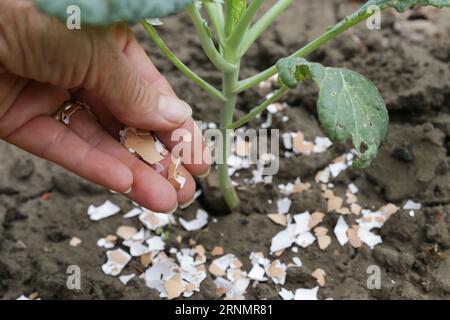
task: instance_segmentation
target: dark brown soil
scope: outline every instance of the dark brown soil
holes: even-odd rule
[[[382,30],[369,30],[362,24],[315,52],[309,59],[331,66],[344,66],[363,73],[375,82],[388,104],[391,120],[389,135],[375,163],[367,171],[348,170],[335,181],[338,187],[353,182],[359,186],[359,202],[366,207],[377,207],[390,201],[400,206],[407,198],[422,202],[423,208],[412,218],[403,209],[391,217],[381,230],[384,243],[371,250],[365,246],[356,250],[348,246],[341,247],[334,238],[327,251],[320,251],[316,244],[300,251],[303,267],[289,269],[285,288],[290,289],[315,287],[316,283],[309,273],[319,267],[327,271],[326,286],[319,290],[319,298],[353,299],[448,299],[450,295],[450,11],[422,10],[409,17],[389,11],[383,14]],[[96,246],[96,240],[114,232],[124,221],[118,216],[96,223],[90,221],[86,213],[87,207],[110,199],[125,210],[133,206],[125,198],[88,183],[55,166],[28,155],[4,143],[0,144],[0,298],[11,299],[37,291],[42,299],[158,299],[158,294],[145,286],[142,280],[134,279],[126,287],[115,278],[103,274],[100,267],[105,261],[104,250]],[[239,193],[243,201],[239,212],[217,216],[218,223],[210,223],[202,232],[188,233],[176,228],[172,235],[182,234],[184,247],[192,237],[208,250],[217,245],[224,246],[225,252],[237,254],[248,270],[250,251],[262,251],[267,257],[272,237],[283,228],[271,223],[265,214],[274,208],[268,206],[266,200],[280,197],[277,184],[290,182],[298,176],[305,180],[313,180],[314,174],[346,149],[342,146],[334,146],[323,154],[281,159],[281,169],[273,184],[241,187]],[[269,66],[307,42],[354,9],[356,1],[316,0],[312,1],[295,1],[293,5],[251,50],[244,63],[243,78]],[[220,75],[211,67],[203,54],[187,17],[180,15],[166,20],[162,35],[183,61],[212,83],[220,85]],[[155,63],[171,82],[179,95],[193,106],[197,119],[216,123],[219,105],[178,72],[145,37],[141,30],[136,30]],[[315,89],[311,84],[290,93],[284,101],[291,105],[287,124],[275,119],[275,126],[285,131],[303,130],[309,139],[322,134],[314,115]],[[312,192],[293,197],[292,212],[320,210],[325,205],[316,187]],[[269,281],[254,288],[250,285],[246,298],[251,299],[277,299],[277,287]],[[66,288],[66,269],[68,265],[79,265],[82,272],[82,291],[72,291]],[[382,269],[382,289],[368,291],[366,268],[374,263]],[[211,214],[218,210],[211,210],[217,192],[205,189],[205,197],[180,214],[191,218],[199,206],[207,206]],[[251,90],[240,97],[238,114],[251,108],[262,99],[263,93]],[[192,297],[198,299],[216,299],[215,287],[209,275],[202,285],[201,292]],[[421,30],[418,37],[411,37],[413,25],[418,20],[425,20],[430,28]],[[72,235],[82,238],[82,244],[75,248],[67,244]],[[324,224],[331,229],[336,224],[337,216],[327,216]],[[291,258],[292,252],[288,249],[281,259],[285,261]],[[42,200],[41,195],[51,191],[50,200]]]

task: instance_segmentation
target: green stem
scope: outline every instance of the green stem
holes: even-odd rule
[[[236,69],[235,65],[229,63],[219,52],[215,46],[203,22],[205,22],[201,16],[199,11],[194,3],[187,7],[187,11],[191,17],[200,40],[203,49],[208,57],[215,66],[219,69],[224,72],[231,72]]]
[[[304,57],[308,55],[324,44],[355,25],[365,20],[375,13],[367,11],[365,13],[350,19],[349,18],[345,19],[339,23],[334,27],[311,42],[296,52],[289,57]],[[272,67],[260,73],[245,80],[240,81],[235,89],[235,93],[240,93],[245,91],[249,89],[263,81],[268,79],[277,73],[277,69],[276,66],[272,66]]]
[[[241,18],[236,26],[234,27],[233,31],[227,41],[227,44],[231,47],[238,48],[242,40],[243,34],[245,34],[252,22],[254,17],[261,6],[265,0],[253,0]]]
[[[225,44],[225,37],[226,39],[225,32],[223,12],[220,4],[216,2],[204,2],[204,6],[207,13],[215,30],[217,37],[217,39],[221,47],[223,48]]]
[[[222,133],[223,140],[222,159],[218,166],[219,174],[219,184],[225,200],[229,208],[232,210],[236,209],[239,205],[239,199],[237,195],[228,171],[228,160],[230,152],[231,133],[232,131],[227,128],[232,124],[238,94],[234,93],[234,89],[238,83],[240,70],[240,59],[236,55],[236,48],[227,45],[224,49],[223,55],[226,60],[236,65],[236,69],[230,72],[223,72],[223,84],[222,86],[223,94],[227,99],[227,101],[223,103],[220,115],[220,126]],[[230,2],[225,2],[228,3],[227,7],[230,8]],[[230,11],[226,13],[230,16]]]
[[[195,82],[199,87],[203,89],[221,102],[225,102],[227,100],[225,96],[217,89],[207,82],[200,77],[190,69],[180,60],[176,56],[167,46],[158,34],[154,27],[149,23],[143,20],[142,24],[148,34],[154,42],[169,60],[182,72],[189,78]]]
[[[239,50],[239,56],[243,56],[248,50],[253,43],[267,30],[284,10],[294,1],[292,0],[279,0],[276,4],[272,6],[270,10],[265,13],[261,18],[248,32],[245,37]]]
[[[228,129],[236,129],[246,124],[247,123],[263,111],[265,110],[272,104],[278,100],[288,91],[288,87],[282,87],[272,95],[272,96],[259,106],[253,109],[245,116],[232,124],[228,126]]]
[[[231,130],[228,130],[229,125],[232,125],[234,112],[237,100],[237,94],[233,93],[233,89],[238,81],[239,73],[239,69],[230,73],[225,73],[223,77],[223,94],[229,99],[222,106],[220,117],[220,127],[222,131],[223,142],[222,157],[223,157],[221,162],[218,166],[219,174],[219,184],[225,200],[229,208],[232,210],[236,209],[239,205],[239,199],[237,195],[228,171],[228,159],[230,151]]]

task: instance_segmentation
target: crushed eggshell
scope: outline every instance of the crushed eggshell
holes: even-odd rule
[[[164,157],[158,150],[156,142],[153,136],[150,132],[127,127],[121,133],[122,141],[125,147],[132,153],[134,153],[141,157],[144,161],[151,165],[158,163],[164,159]]]
[[[411,200],[407,200],[403,207],[404,210],[420,210],[421,208],[421,204],[413,201]]]
[[[100,206],[96,207],[94,205],[90,205],[88,209],[88,214],[90,219],[94,221],[98,221],[112,216],[118,213],[121,209],[116,205],[111,202],[111,201],[108,200]]]
[[[208,213],[202,209],[198,209],[196,214],[196,218],[190,221],[186,221],[185,219],[179,217],[179,221],[182,226],[188,231],[193,231],[202,229],[202,228],[208,224]]]
[[[325,279],[326,273],[323,269],[319,268],[315,270],[310,274],[315,278],[316,278],[317,282],[321,287],[325,286]]]
[[[220,256],[224,254],[224,250],[223,247],[217,246],[215,246],[211,252],[211,255],[214,256]]]
[[[174,161],[173,161],[169,164],[168,173],[168,178],[167,176],[168,181],[172,184],[177,191],[178,191],[183,188],[186,182],[186,179],[179,170],[179,168],[181,164],[181,158],[179,158]]]
[[[157,251],[158,252],[164,250],[165,246],[165,243],[160,236],[154,236],[146,240],[146,242],[148,246],[148,250],[149,252],[153,252]]]
[[[319,287],[314,287],[316,288],[308,289],[297,289],[295,292],[294,300],[318,300],[317,295]]]
[[[267,275],[271,278],[274,283],[277,284],[284,285],[286,278],[286,274],[287,266],[279,260],[277,259],[278,260],[274,260],[267,268],[267,272],[266,270]]]
[[[154,231],[155,230],[159,228],[164,227],[171,223],[174,216],[162,213],[158,213],[147,210],[146,210],[141,214],[139,215],[139,219],[144,226],[150,230]]]
[[[82,240],[80,238],[76,237],[72,237],[69,243],[70,246],[75,247],[79,246],[82,242]]]
[[[140,215],[143,211],[141,208],[133,208],[122,217],[125,219],[130,219]]]
[[[167,298],[170,300],[176,298],[178,298],[184,292],[185,288],[185,286],[180,274],[176,274],[170,278],[165,282],[164,286],[167,292]]]
[[[289,133],[283,133],[282,136],[283,142],[285,149],[290,150],[293,148],[292,135]]]
[[[307,155],[311,154],[314,150],[314,144],[310,142],[305,140],[303,132],[299,131],[293,135],[293,149],[295,153],[300,154]]]
[[[100,238],[97,242],[97,246],[107,249],[110,249],[114,247],[117,239],[117,237],[113,238],[110,236],[108,236],[104,238]]]
[[[314,143],[314,150],[313,148],[314,153],[322,153],[332,146],[332,144],[331,140],[327,137],[316,137]]]
[[[293,192],[291,193],[301,193],[310,189],[311,189],[311,185],[310,183],[306,183],[296,182],[294,185]]]
[[[309,223],[309,229],[312,229],[322,222],[325,215],[324,213],[317,211],[312,214],[311,215]]]
[[[279,293],[278,291],[279,296],[284,300],[294,300],[294,294],[293,292],[288,290],[284,288],[283,287]]]
[[[341,246],[345,245],[348,241],[347,232],[349,227],[345,220],[342,216],[340,216],[336,225],[334,229],[334,232],[337,239]]]
[[[118,234],[116,235],[125,240],[127,240],[133,237],[138,231],[136,228],[129,226],[121,226],[117,229],[116,234]]]
[[[220,258],[214,260],[209,267],[209,272],[217,277],[221,277],[225,275],[227,270],[235,259],[235,256],[231,254],[228,254]]]
[[[349,191],[354,194],[358,193],[359,189],[358,188],[354,183],[350,183],[348,186]]]
[[[334,178],[336,177],[342,172],[348,168],[347,164],[345,163],[338,162],[336,163],[330,164],[328,168],[329,168],[331,174]]]
[[[348,204],[352,204],[357,202],[358,200],[358,198],[352,193],[348,191],[346,193],[346,201]]]
[[[338,209],[337,208],[336,212],[342,215],[347,215],[351,213],[350,209],[346,207],[342,207]]]
[[[359,225],[353,225],[348,229],[347,233],[349,241],[352,247],[356,248],[360,248],[362,246],[362,242],[359,237],[358,234]]]
[[[269,279],[265,277],[265,270],[258,264],[254,264],[253,267],[249,273],[248,276],[250,279],[255,280],[261,282],[267,281]]]
[[[324,227],[318,227],[314,229],[315,234],[317,238],[319,247],[321,250],[325,250],[331,243],[331,237],[330,237],[327,235],[328,231],[328,229]]]
[[[380,208],[378,211],[384,213],[385,217],[388,218],[392,215],[396,213],[400,208],[397,206],[391,203],[388,203],[388,204]]]
[[[298,235],[295,241],[295,243],[303,248],[305,248],[314,243],[316,239],[312,234],[312,233],[308,231]]]
[[[289,212],[292,201],[288,198],[284,198],[277,201],[277,205],[278,213],[281,214],[285,214]]]
[[[144,267],[148,267],[151,263],[152,259],[154,256],[154,254],[152,253],[148,253],[140,256],[140,259],[141,263]]]
[[[300,214],[294,215],[293,217],[296,224],[295,229],[295,234],[297,235],[306,232],[310,230],[310,223],[311,217],[310,213],[306,211]]]
[[[266,215],[275,223],[284,226],[286,226],[288,221],[288,217],[286,215],[280,214],[276,213],[278,214],[270,214]]]
[[[355,215],[359,215],[362,209],[363,208],[359,205],[355,203],[352,203],[350,207],[350,211]]]
[[[102,269],[105,274],[114,276],[118,275],[131,259],[131,257],[128,253],[121,249],[117,249],[115,250],[111,250],[106,252],[108,260],[103,266],[102,264]]]
[[[292,259],[295,266],[300,267],[302,266],[302,262],[300,258],[298,257],[293,257]]]
[[[330,198],[329,198],[327,202],[327,211],[330,212],[336,211],[340,209],[342,207],[343,203],[343,199],[337,196],[335,196]]]
[[[127,285],[129,281],[133,279],[136,275],[135,273],[131,273],[133,274],[119,276],[119,280],[125,285]]]
[[[323,170],[319,171],[318,171],[315,177],[315,179],[316,183],[320,183],[320,182],[324,183],[328,183],[330,178],[330,170],[328,167]]]
[[[378,235],[375,234],[365,227],[362,227],[360,223],[360,225],[357,234],[360,240],[372,249],[378,244],[382,243],[382,238]]]

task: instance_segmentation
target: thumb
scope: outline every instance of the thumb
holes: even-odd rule
[[[121,28],[124,34],[104,36],[100,37],[93,46],[92,59],[85,82],[84,87],[100,98],[119,121],[134,127],[156,131],[170,131],[182,125],[192,114],[192,109],[187,103],[174,96],[171,90],[163,91],[142,77],[141,73],[131,63],[123,52],[123,48],[118,47],[118,42],[115,37],[127,37],[127,29]],[[163,78],[158,72],[156,78]],[[149,66],[139,66],[145,69]]]

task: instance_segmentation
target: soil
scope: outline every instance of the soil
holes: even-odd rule
[[[384,241],[373,250],[364,245],[359,249],[339,245],[335,237],[325,252],[313,245],[299,251],[303,268],[289,268],[285,288],[292,290],[317,286],[310,273],[317,268],[326,270],[326,285],[319,290],[319,298],[350,299],[449,299],[450,292],[450,10],[418,10],[411,14],[400,15],[392,11],[383,13],[382,30],[368,30],[363,23],[312,54],[309,59],[331,66],[347,67],[364,74],[374,81],[387,102],[391,119],[389,134],[375,163],[367,170],[348,170],[335,180],[337,189],[353,181],[359,188],[359,202],[366,207],[372,209],[391,201],[400,206],[409,198],[423,204],[413,218],[403,209],[391,217],[380,231]],[[120,215],[95,223],[88,219],[86,211],[90,204],[100,204],[108,198],[126,211],[134,206],[121,195],[114,195],[100,187],[92,185],[54,165],[33,157],[4,143],[0,144],[0,298],[11,299],[37,291],[42,299],[158,299],[157,292],[147,288],[141,279],[133,279],[126,287],[114,277],[104,275],[100,267],[105,261],[104,250],[95,245],[98,239],[112,233],[124,222]],[[275,209],[265,201],[279,199],[278,184],[292,182],[298,175],[305,181],[313,181],[315,173],[345,151],[347,146],[336,145],[322,154],[281,159],[281,167],[272,184],[242,185],[238,190],[243,203],[239,211],[226,215],[216,215],[217,223],[210,222],[205,230],[189,233],[175,227],[170,240],[177,246],[173,238],[181,233],[184,247],[192,238],[209,250],[218,245],[223,246],[226,253],[235,253],[244,263],[245,269],[249,269],[249,253],[261,250],[267,257],[272,237],[283,228],[271,222],[265,215]],[[243,77],[249,76],[269,66],[315,37],[355,8],[359,1],[317,0],[313,1],[295,1],[292,6],[250,51],[243,65]],[[213,84],[220,85],[220,76],[210,65],[201,51],[188,17],[181,15],[164,20],[163,36],[184,62]],[[136,32],[155,63],[173,85],[179,95],[193,106],[197,118],[207,122],[216,122],[220,106],[177,71],[147,39],[140,28]],[[292,107],[287,110],[290,121],[286,123],[275,117],[273,125],[283,131],[303,131],[309,140],[322,134],[314,113],[316,94],[315,86],[307,84],[289,94],[284,100]],[[211,215],[222,211],[212,176],[201,183],[205,194],[189,208],[176,214],[192,218],[199,207],[205,207]],[[315,187],[311,191],[293,197],[292,212],[323,210],[326,205],[320,195],[320,189]],[[277,286],[270,281],[248,288],[247,299],[278,299]],[[263,98],[264,92],[253,90],[241,95],[237,115],[249,110]],[[66,284],[68,265],[79,265],[82,273],[82,290],[68,290]],[[383,273],[381,290],[366,289],[368,265],[378,265]],[[193,299],[217,299],[210,274]],[[339,216],[327,214],[324,225],[332,229]],[[74,235],[84,241],[76,248],[67,244]],[[288,249],[280,259],[287,262],[294,254]],[[251,175],[250,170],[242,172],[237,182]],[[419,22],[422,27],[419,32],[413,32]],[[256,127],[262,120],[251,122]],[[131,262],[130,269],[139,267]]]

